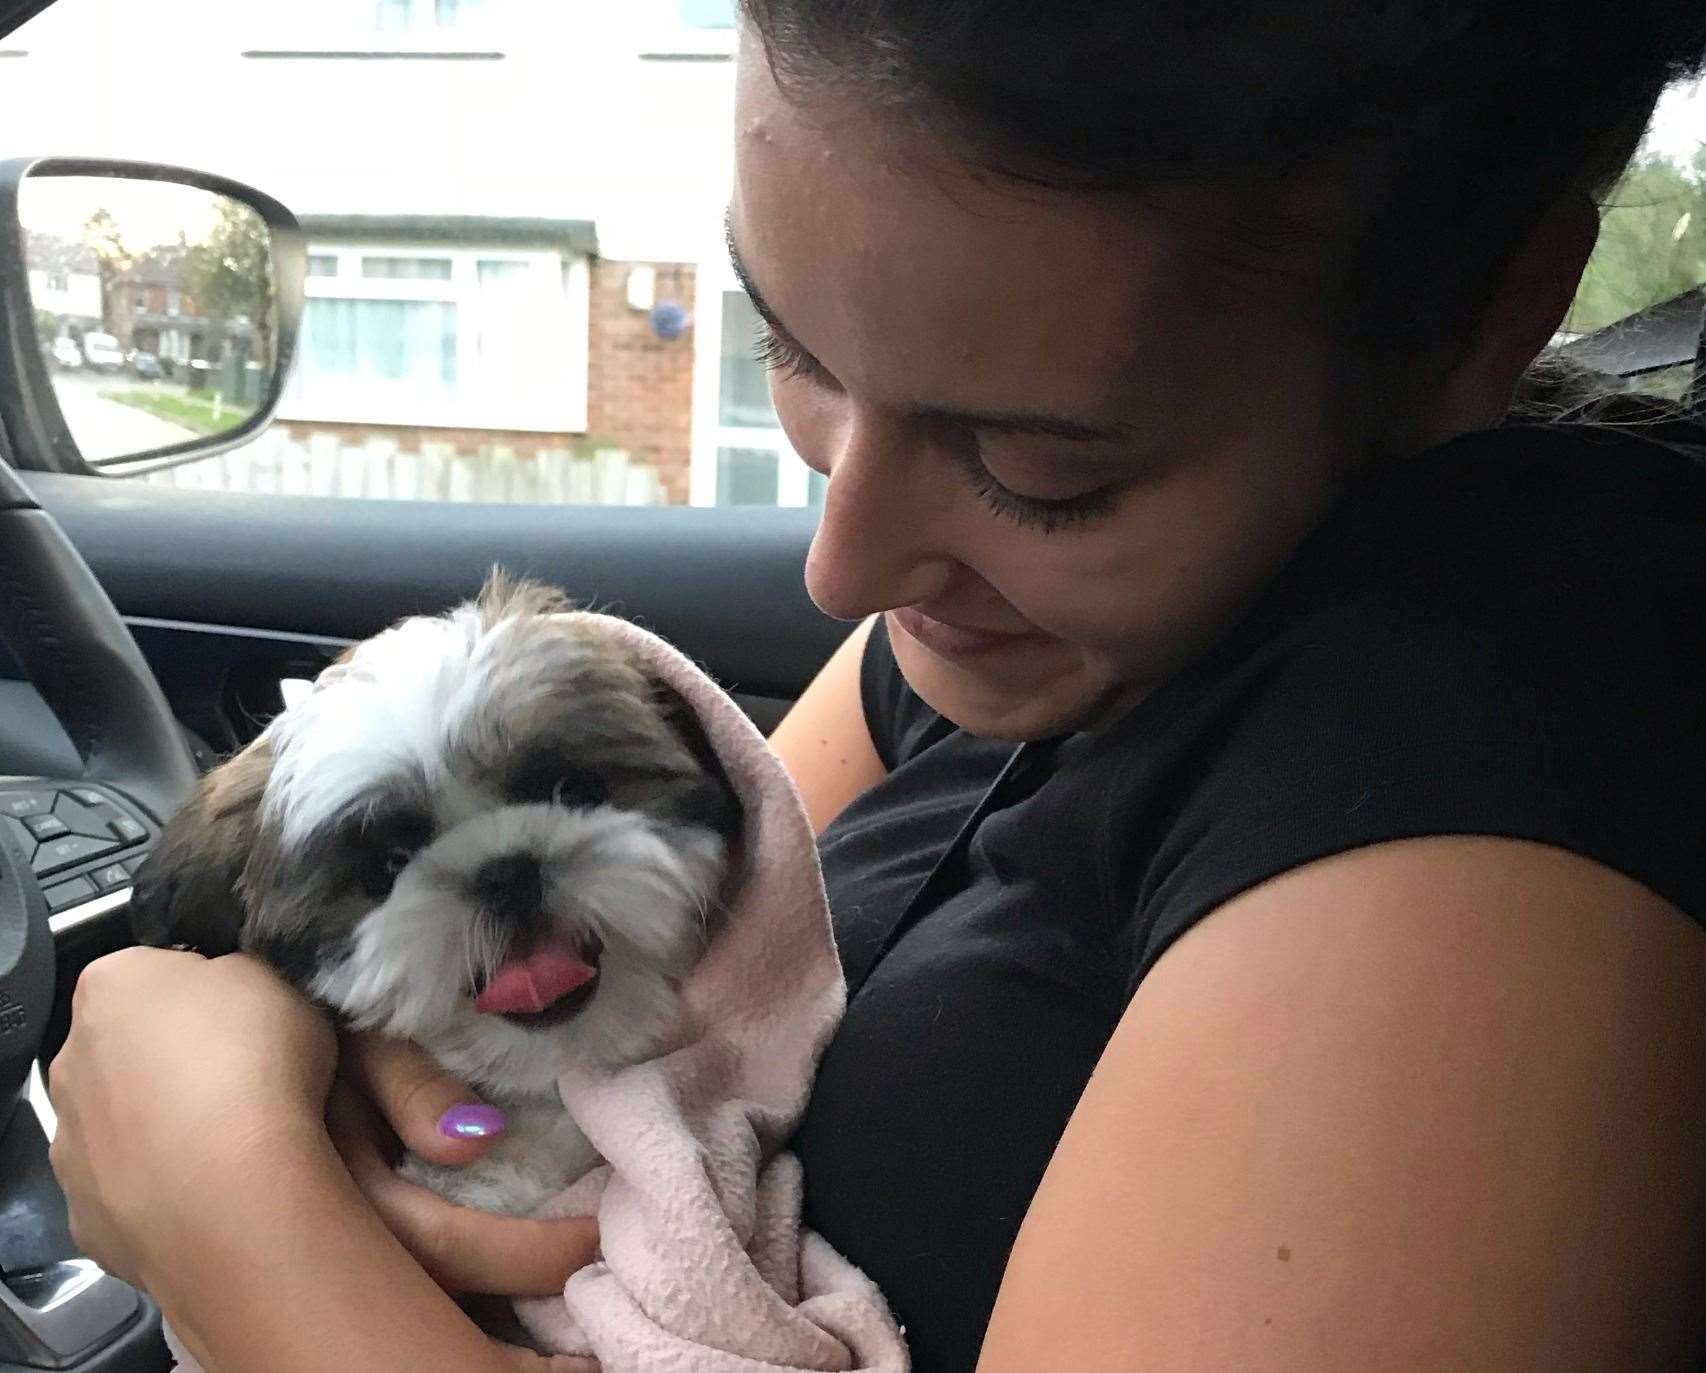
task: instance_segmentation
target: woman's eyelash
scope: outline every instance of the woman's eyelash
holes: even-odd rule
[[[1112,509],[1117,500],[1117,488],[1111,486],[1060,500],[1046,500],[1014,493],[997,481],[979,461],[972,459],[967,464],[967,474],[975,493],[992,512],[1011,521],[1021,528],[1034,529],[1046,535],[1065,529],[1081,527]]]
[[[808,378],[815,379],[827,378],[828,373],[819,362],[790,339],[778,334],[770,325],[761,323],[755,343],[755,357],[767,371],[781,375],[786,379]]]
[[[974,455],[966,453],[965,470],[976,494],[993,512],[1022,528],[1035,529],[1045,534],[1081,526],[1114,507],[1118,492],[1113,486],[1057,501],[1024,496],[1003,486]],[[826,380],[830,375],[817,359],[767,324],[761,322],[755,344],[756,358],[768,371],[790,379]]]

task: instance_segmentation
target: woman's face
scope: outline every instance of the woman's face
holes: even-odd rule
[[[1261,208],[1228,191],[1173,191],[1138,198],[1073,196],[921,167],[914,150],[856,110],[800,106],[781,95],[751,38],[743,55],[737,112],[738,170],[729,228],[738,264],[772,328],[773,391],[780,420],[798,453],[830,482],[822,522],[807,564],[808,589],[822,610],[849,619],[884,611],[905,677],[931,706],[972,732],[1018,740],[1097,726],[1127,708],[1209,644],[1315,524],[1358,459],[1334,430],[1339,403],[1310,275],[1293,243],[1264,243]]]

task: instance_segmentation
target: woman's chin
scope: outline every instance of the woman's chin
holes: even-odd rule
[[[1124,693],[1087,667],[1078,653],[1064,644],[1045,644],[1035,647],[1017,663],[974,657],[959,662],[947,659],[898,633],[890,639],[902,675],[928,706],[964,730],[981,737],[1020,743],[1050,738],[1103,725],[1125,708]]]

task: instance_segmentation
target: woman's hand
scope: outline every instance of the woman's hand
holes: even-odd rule
[[[423,1267],[449,1292],[536,1296],[561,1293],[567,1277],[597,1257],[597,1224],[590,1218],[543,1220],[503,1217],[453,1204],[395,1174],[394,1165],[400,1146],[434,1163],[454,1166],[474,1161],[502,1137],[502,1113],[482,1104],[467,1086],[441,1070],[416,1046],[374,1034],[345,1035],[339,1078],[332,1091],[326,1119],[334,1142],[359,1187],[392,1231]]]
[[[75,989],[70,1037],[52,1065],[51,1098],[60,1121],[50,1158],[69,1201],[72,1232],[80,1248],[115,1273],[146,1286],[150,1273],[172,1248],[172,1217],[181,1204],[214,1205],[221,1184],[252,1185],[275,1152],[322,1128],[321,1119],[336,1060],[336,1041],[327,1019],[262,963],[240,955],[211,960],[189,953],[135,947],[101,959],[86,968]]]

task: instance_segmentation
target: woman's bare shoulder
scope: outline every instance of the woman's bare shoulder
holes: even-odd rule
[[[887,773],[871,737],[861,700],[860,677],[862,660],[875,620],[865,620],[848,636],[773,733],[770,742],[800,791],[815,831],[820,832],[853,800]]]
[[[1582,857],[1508,839],[1439,837],[1376,845],[1299,868],[1233,899],[1179,940],[1142,984],[1075,1113],[1026,1220],[1007,1273],[980,1367],[986,1373],[1041,1367],[1147,1366],[1187,1371],[1249,1367],[1320,1372],[1378,1367],[1475,1367],[1561,1370],[1683,1366],[1706,1337],[1697,1295],[1705,1288],[1706,1180],[1706,932],[1648,889]]]

